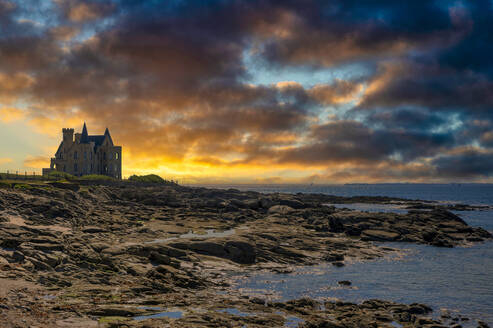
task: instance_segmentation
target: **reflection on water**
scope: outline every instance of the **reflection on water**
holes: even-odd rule
[[[367,299],[377,298],[403,303],[423,303],[429,305],[437,312],[444,308],[451,312],[459,312],[474,319],[480,319],[493,326],[493,242],[487,242],[468,247],[454,248],[440,248],[424,245],[397,243],[387,243],[382,245],[409,250],[404,259],[387,258],[369,262],[357,262],[338,269],[331,265],[322,265],[311,267],[303,267],[290,274],[262,273],[238,280],[238,288],[246,293],[253,294],[272,295],[284,301],[307,296],[320,299],[324,298],[336,298],[354,302],[360,302]],[[492,211],[458,213],[472,226],[482,226],[489,230],[493,230]],[[352,286],[342,288],[337,282],[342,280],[352,281]]]
[[[138,321],[150,319],[162,318],[167,317],[165,318],[177,319],[181,318],[183,316],[183,312],[181,311],[170,311],[168,312],[161,312],[149,315],[136,316],[133,319]]]

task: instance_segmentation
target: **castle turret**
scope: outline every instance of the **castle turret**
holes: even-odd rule
[[[80,141],[80,143],[89,143],[88,131],[87,130],[86,124],[84,121],[83,130],[82,128],[82,133]]]
[[[72,128],[63,128],[62,130],[63,136],[63,140],[64,142],[68,142],[72,143],[74,140],[74,129]]]
[[[104,135],[89,135],[85,122],[82,131],[83,132],[74,134],[74,129],[70,128],[66,128],[62,129],[63,135],[63,140],[60,144],[54,158],[51,159],[50,168],[43,169],[43,174],[47,174],[53,170],[65,172],[77,176],[81,176],[91,174],[103,174],[114,178],[121,179],[122,165],[121,157],[122,155],[122,146],[114,146],[112,138],[108,129],[105,130]]]

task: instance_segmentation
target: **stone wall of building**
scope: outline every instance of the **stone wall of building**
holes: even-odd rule
[[[74,129],[62,129],[63,139],[55,155],[51,160],[50,169],[71,174],[77,176],[93,174],[105,175],[119,179],[122,177],[122,147],[114,145],[108,129],[106,129],[105,134],[93,136],[88,135],[86,126],[84,123],[83,132],[74,134]]]

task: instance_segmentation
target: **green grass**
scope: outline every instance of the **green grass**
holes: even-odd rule
[[[76,178],[72,175],[64,172],[56,171],[51,171],[46,177],[49,179],[61,179],[72,180]]]
[[[157,175],[153,174],[148,174],[150,175],[145,175],[141,176],[133,175],[128,178],[129,181],[136,182],[155,183],[164,183],[166,182],[164,179]]]
[[[7,182],[3,181],[0,181],[0,188],[10,188],[11,186],[11,184]]]
[[[107,324],[124,322],[129,320],[129,318],[118,316],[105,316],[107,317],[102,317],[98,320],[99,324]]]
[[[32,189],[34,188],[30,185],[28,184],[18,183],[14,185],[14,189]]]
[[[103,175],[91,174],[93,175],[85,175],[78,178],[77,179],[77,180],[86,181],[112,181],[116,180],[114,178],[109,176]]]

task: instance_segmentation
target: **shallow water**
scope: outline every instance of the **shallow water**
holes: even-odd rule
[[[180,311],[168,311],[166,312],[161,312],[153,314],[147,315],[137,316],[133,318],[133,319],[138,321],[150,319],[161,318],[167,317],[168,318],[174,319],[178,319],[182,317],[184,312]]]
[[[459,312],[473,319],[479,319],[493,325],[493,242],[486,242],[469,247],[453,248],[440,248],[424,245],[397,243],[387,243],[382,245],[409,251],[403,259],[389,258],[368,262],[357,262],[338,268],[327,264],[301,268],[290,274],[263,273],[239,280],[237,286],[243,293],[261,295],[286,300],[307,296],[320,299],[329,298],[336,298],[348,301],[359,302],[368,299],[377,298],[404,303],[424,303],[430,305],[438,315],[441,309],[446,309],[452,312]],[[493,232],[493,211],[475,211],[473,212],[458,212],[471,226],[481,226]],[[337,282],[342,280],[352,281],[352,286],[342,287]],[[463,326],[474,324],[473,320]]]

